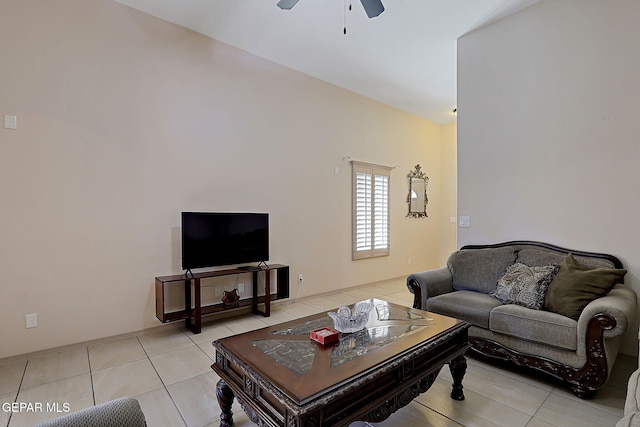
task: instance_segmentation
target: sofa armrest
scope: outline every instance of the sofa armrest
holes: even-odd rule
[[[413,273],[407,277],[407,286],[410,292],[414,293],[414,308],[422,309],[426,308],[427,298],[454,291],[452,284],[452,276],[448,267],[442,267],[417,273]]]
[[[124,397],[120,398],[75,412],[67,414],[63,416],[37,425],[37,427],[67,427],[90,426],[113,427],[142,427],[146,426],[146,420],[138,402],[135,398]]]
[[[624,409],[624,416],[616,425],[616,427],[627,427],[640,426],[640,387],[639,382],[640,370],[636,370],[631,375],[628,381],[627,392]]]
[[[608,294],[589,303],[582,312],[578,320],[578,340],[584,340],[586,331],[590,320],[594,317],[603,314],[610,316],[616,322],[612,327],[603,327],[604,331],[604,336],[607,338],[619,336],[625,332],[635,319],[636,311],[636,293],[630,288],[618,283]]]
[[[627,390],[627,395],[625,400],[624,413],[626,415],[636,412],[640,412],[640,386],[639,382],[640,376],[640,369],[633,372],[628,381]]]

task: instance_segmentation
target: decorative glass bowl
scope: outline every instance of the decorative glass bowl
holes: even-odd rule
[[[344,333],[351,333],[363,330],[369,318],[369,314],[373,307],[373,305],[367,302],[358,302],[352,310],[345,306],[340,307],[336,312],[328,312],[328,315],[334,320],[334,328],[338,331]]]

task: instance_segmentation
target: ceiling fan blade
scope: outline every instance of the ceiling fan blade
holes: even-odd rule
[[[369,18],[373,18],[381,14],[385,9],[381,1],[382,0],[360,0]]]
[[[289,10],[296,5],[299,0],[280,0],[277,4],[277,6],[281,9],[285,10]]]

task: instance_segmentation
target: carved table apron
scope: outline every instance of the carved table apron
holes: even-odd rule
[[[380,422],[430,388],[443,366],[448,363],[453,379],[451,397],[456,400],[464,400],[462,382],[466,368],[465,352],[468,348],[468,323],[441,315],[401,306],[377,299],[366,300],[375,306],[364,330],[350,334],[341,334],[338,342],[323,346],[309,338],[310,331],[322,327],[332,327],[333,323],[326,313],[319,314],[215,341],[216,361],[211,367],[221,378],[217,385],[216,393],[221,410],[220,426],[231,426],[233,422],[231,408],[235,396],[250,419],[258,425],[290,427],[341,426],[357,421]]]

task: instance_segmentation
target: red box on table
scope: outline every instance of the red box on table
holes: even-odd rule
[[[324,345],[333,342],[337,341],[339,338],[339,332],[335,330],[330,328],[325,327],[323,328],[317,329],[310,332],[310,338],[319,343]]]

